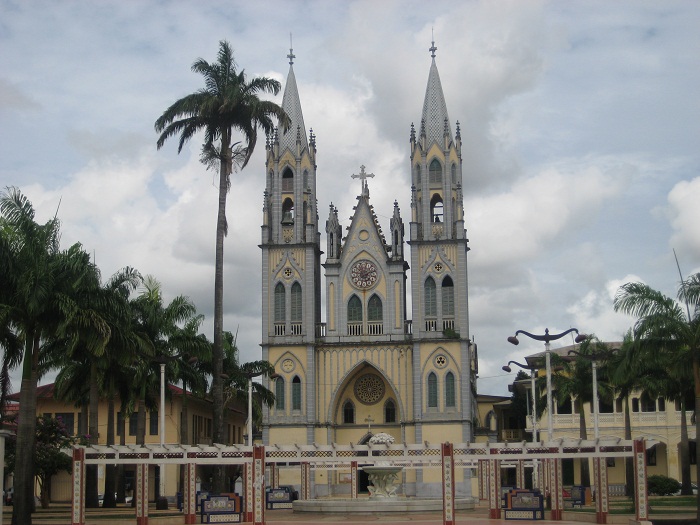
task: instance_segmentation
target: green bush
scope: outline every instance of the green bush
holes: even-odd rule
[[[647,489],[649,494],[662,496],[671,495],[679,491],[681,486],[680,482],[672,478],[661,475],[653,475],[648,477],[647,482]]]

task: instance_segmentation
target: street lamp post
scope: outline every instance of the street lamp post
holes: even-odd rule
[[[509,374],[512,370],[509,365],[513,364],[525,370],[530,370],[531,386],[531,407],[532,435],[532,440],[533,444],[538,442],[537,435],[536,403],[535,380],[535,375],[536,367],[524,365],[515,361],[509,361],[507,365],[506,365],[501,368]],[[533,487],[538,487],[538,463],[535,458],[533,461]]]
[[[530,371],[531,385],[531,402],[532,406],[531,413],[531,417],[533,433],[533,444],[538,441],[537,437],[536,410],[535,374],[536,368],[537,367],[524,365],[515,361],[509,361],[507,365],[506,365],[501,368],[509,374],[512,370],[509,364],[513,364],[523,369]]]
[[[598,355],[594,353],[589,355],[581,353],[575,350],[571,350],[567,353],[570,355],[576,355],[590,360],[592,365],[592,407],[594,427],[594,437],[597,441],[599,437],[599,402],[598,397],[597,374],[597,359]]]
[[[522,334],[535,340],[542,341],[545,343],[546,390],[547,398],[548,441],[551,441],[553,437],[552,394],[551,375],[550,342],[561,338],[568,334],[573,332],[577,334],[574,342],[579,343],[585,340],[586,336],[582,334],[575,328],[571,328],[559,334],[550,334],[547,327],[544,335],[536,335],[523,330],[517,330],[514,336],[508,337],[508,342],[515,345],[519,345],[518,334]]]

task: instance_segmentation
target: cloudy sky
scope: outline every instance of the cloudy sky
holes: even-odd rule
[[[105,277],[128,265],[159,278],[167,296],[188,295],[207,318],[203,330],[212,334],[216,177],[197,162],[200,142],[195,140],[178,156],[175,140],[157,152],[154,121],[172,102],[201,87],[201,78],[189,70],[196,58],[215,61],[219,40],[229,40],[245,73],[286,79],[291,32],[296,75],[306,124],[317,136],[319,215],[324,225],[331,200],[338,208],[345,227],[360,186],[349,177],[363,164],[377,176],[370,181],[371,200],[385,231],[397,199],[404,217],[410,217],[408,142],[411,122],[419,123],[430,62],[429,46],[434,33],[438,65],[452,123],[461,122],[466,222],[469,236],[470,334],[478,343],[480,363],[479,392],[505,395],[513,376],[500,371],[504,362],[543,350],[542,344],[525,339],[517,349],[505,342],[518,328],[537,333],[577,328],[606,340],[618,340],[634,320],[612,312],[612,298],[621,283],[639,279],[673,296],[680,280],[672,252],[675,248],[684,276],[700,270],[700,6],[697,2],[371,1],[66,1],[0,0],[0,186],[18,186],[30,197],[41,221],[60,211],[64,245],[79,241],[93,254]],[[237,331],[243,360],[260,358],[260,230],[264,184],[264,139],[246,170],[234,176],[227,212],[231,228],[226,242],[225,327]]]

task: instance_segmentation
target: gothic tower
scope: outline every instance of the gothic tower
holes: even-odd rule
[[[414,408],[416,415],[416,441],[443,441],[447,439],[454,442],[469,441],[473,438],[472,419],[475,413],[475,351],[469,341],[467,262],[468,243],[463,214],[461,139],[458,121],[453,136],[435,57],[436,46],[430,48],[432,58],[418,135],[412,123],[410,137],[410,163],[412,178],[410,235],[413,345],[414,351],[414,376],[418,379],[414,393]],[[450,425],[455,435],[444,436],[444,425]]]
[[[272,415],[266,413],[263,438],[267,443],[270,424],[285,432],[299,442],[307,443],[313,429],[314,399],[314,345],[316,338],[316,329],[321,317],[320,243],[316,193],[316,144],[312,130],[307,138],[293,66],[294,54],[290,48],[289,61],[290,66],[283,97],[282,106],[291,121],[286,129],[277,129],[272,137],[268,137],[266,148],[266,187],[264,196],[262,236],[262,357],[275,365],[281,376],[273,382],[277,405]]]

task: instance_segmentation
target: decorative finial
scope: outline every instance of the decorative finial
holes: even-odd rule
[[[429,50],[431,53],[431,57],[434,59],[436,55],[435,52],[437,49],[436,45],[435,47],[434,36],[434,28],[431,29],[432,43],[431,48],[429,48]]]
[[[292,36],[292,34],[290,31],[290,52],[287,56],[288,59],[289,57],[289,62],[290,66],[293,65],[293,60],[295,57],[295,55],[293,53]]]

